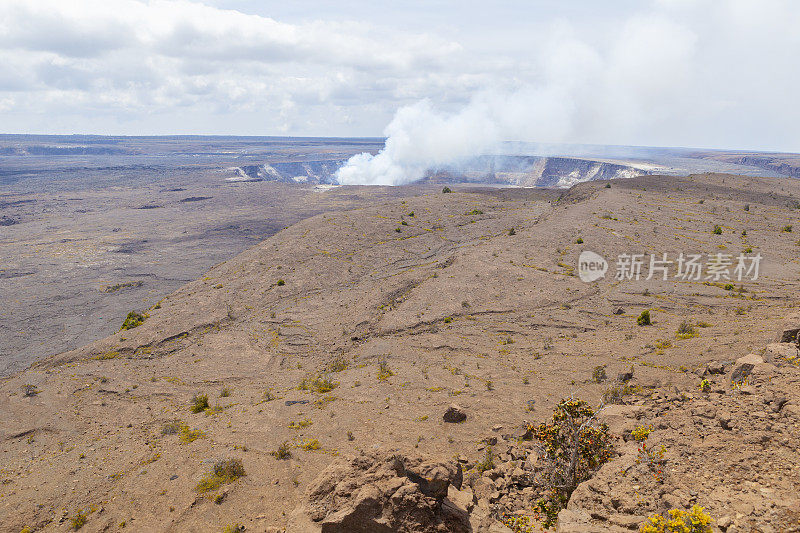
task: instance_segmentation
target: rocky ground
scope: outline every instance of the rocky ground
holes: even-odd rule
[[[789,342],[771,344],[791,313],[799,308],[797,242],[799,185],[792,181],[707,175],[684,178],[649,177],[580,185],[563,194],[519,189],[424,194],[394,198],[360,209],[317,215],[287,228],[146,309],[141,325],[46,360],[0,384],[0,531],[67,531],[76,524],[86,531],[217,531],[240,524],[248,531],[358,531],[347,516],[360,516],[377,531],[506,531],[510,522],[519,531],[540,488],[530,485],[535,441],[520,440],[529,425],[548,419],[562,397],[583,398],[593,405],[611,403],[600,415],[616,436],[614,457],[574,493],[556,528],[566,531],[636,529],[649,513],[705,505],[716,528],[728,531],[785,531],[798,522],[794,485],[796,357]],[[579,253],[592,250],[612,260],[620,253],[761,253],[764,258],[758,280],[612,279],[583,283],[574,273]],[[641,460],[630,430],[652,426],[647,446],[665,452],[655,465]],[[637,325],[637,316],[649,309],[652,325]],[[496,460],[487,470],[486,453],[489,445]]]

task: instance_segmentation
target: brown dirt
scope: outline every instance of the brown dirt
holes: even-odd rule
[[[597,404],[610,384],[592,382],[593,368],[604,364],[611,379],[633,367],[637,385],[653,387],[662,396],[642,398],[642,421],[659,425],[655,435],[668,446],[672,499],[641,481],[643,505],[622,499],[629,515],[642,516],[665,502],[707,504],[718,519],[725,513],[744,526],[772,512],[779,531],[797,505],[784,491],[794,472],[788,459],[797,442],[789,415],[770,416],[767,385],[748,395],[720,394],[719,400],[679,396],[696,390],[707,362],[731,362],[770,343],[783,318],[798,307],[798,234],[781,230],[790,223],[800,231],[800,212],[786,202],[800,196],[800,182],[704,174],[683,179],[653,176],[621,181],[582,184],[551,203],[548,195],[533,190],[432,193],[349,211],[315,216],[291,226],[164,298],[142,325],[42,362],[0,384],[0,531],[19,532],[25,525],[44,531],[66,531],[78,510],[89,510],[84,531],[118,531],[122,522],[133,531],[217,531],[238,521],[254,532],[283,527],[309,484],[337,455],[394,449],[448,458],[461,454],[473,461],[481,455],[478,444],[494,425],[509,431],[527,421],[545,420],[560,398],[573,394]],[[714,284],[668,280],[582,283],[572,272],[580,251],[587,248],[610,258],[620,253],[739,252],[748,246],[764,255],[762,277],[739,293]],[[247,475],[206,494],[194,489],[217,459],[241,458]],[[735,430],[723,430],[713,418],[687,414],[704,402],[731,413]],[[325,372],[337,385],[330,393],[298,389],[299,383]],[[183,445],[178,435],[161,432],[174,419],[204,435]],[[442,415],[454,400],[464,408],[468,419],[456,425],[443,422]],[[676,339],[676,329],[684,321],[708,323],[695,338]],[[207,393],[214,410],[193,415],[189,402],[197,393]],[[702,454],[687,455],[685,441],[701,434],[709,444]],[[792,391],[794,367],[776,373],[775,383]],[[765,510],[750,497],[766,488],[776,491]],[[282,461],[270,455],[286,440],[291,444],[292,458]],[[636,316],[650,308],[654,325],[637,327]],[[309,439],[318,439],[320,449],[302,449]],[[39,394],[24,396],[25,384],[34,384]],[[592,505],[611,513],[602,497]],[[723,235],[711,234],[714,223],[723,227]],[[277,398],[265,402],[267,389]]]

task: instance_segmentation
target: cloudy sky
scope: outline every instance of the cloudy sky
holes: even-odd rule
[[[246,0],[1,0],[0,5],[0,133],[199,134],[381,136],[399,109],[427,100],[426,106],[437,113],[456,113],[481,101],[483,112],[504,118],[493,123],[503,138],[553,142],[713,147],[800,151],[800,2],[772,0],[656,0],[652,1],[542,0],[409,0],[402,2],[299,0],[277,2]]]

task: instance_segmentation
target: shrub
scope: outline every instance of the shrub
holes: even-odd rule
[[[604,404],[625,404],[625,397],[638,393],[642,388],[636,385],[623,384],[621,385],[615,385],[605,390],[603,394],[602,400]]]
[[[132,329],[139,326],[144,322],[148,315],[146,314],[141,314],[131,310],[128,314],[121,327],[121,331],[126,330]]]
[[[790,233],[792,232],[793,226],[791,225],[786,225],[782,230],[783,232]]]
[[[676,337],[680,339],[685,339],[692,338],[697,336],[697,331],[689,322],[683,321],[678,328],[676,333]]]
[[[38,395],[40,391],[38,389],[35,385],[29,384],[25,384],[27,385],[22,386],[23,396],[26,397],[32,397]]]
[[[482,215],[483,213],[483,211],[478,209],[472,209],[474,210],[465,213],[465,215],[469,216],[472,215]]]
[[[723,232],[721,226],[717,225],[714,225],[714,227],[712,233],[716,235],[721,235]]]
[[[223,387],[221,390],[220,395],[220,397],[230,397],[232,393],[232,391],[231,389],[227,387]]]
[[[596,366],[593,370],[592,376],[592,380],[596,383],[601,383],[607,379],[606,366],[602,365],[600,366]]]
[[[640,326],[647,326],[651,325],[651,321],[650,312],[649,310],[646,310],[641,313],[637,319],[637,324]]]
[[[346,357],[340,355],[336,357],[332,360],[326,365],[326,372],[340,372],[346,370],[348,367],[349,363]]]
[[[180,433],[179,440],[181,444],[187,444],[205,436],[205,434],[200,430],[192,430],[187,424],[182,424],[180,428]]]
[[[201,395],[195,395],[192,399],[190,408],[192,413],[199,413],[204,411],[210,407],[208,397],[205,393]]]
[[[612,454],[612,437],[606,425],[597,423],[595,411],[584,400],[568,399],[560,402],[556,407],[551,421],[537,426],[529,426],[528,430],[539,443],[539,455],[543,465],[541,484],[547,491],[546,496],[538,500],[535,505],[542,518],[545,527],[552,527],[556,522],[558,512],[565,507],[572,493],[579,484],[588,479],[596,470],[610,459]]]
[[[246,475],[242,462],[238,459],[225,459],[215,463],[211,471],[203,477],[196,487],[196,491],[202,493],[213,491],[220,487],[221,485],[230,483]]]
[[[700,389],[701,391],[706,393],[711,392],[711,385],[710,381],[706,379],[702,379],[700,385]]]
[[[389,377],[393,376],[394,372],[390,368],[386,361],[381,361],[379,364],[378,373],[377,377],[378,381],[387,381]]]
[[[605,188],[610,188],[612,187],[610,183],[606,183],[605,186]]]
[[[442,193],[450,193],[452,192],[450,188],[445,186],[442,190]]]
[[[516,235],[515,227],[514,229],[513,227],[509,229],[508,234],[509,236],[513,236]]]
[[[584,242],[582,238],[580,237],[576,240],[576,244],[583,244]]]
[[[329,392],[335,389],[340,384],[332,380],[326,376],[322,375],[319,375],[313,378],[304,378],[298,387],[301,390],[309,390],[321,394]]]
[[[264,394],[263,395],[264,400],[263,401],[267,402],[272,401],[276,399],[276,397],[272,391],[270,387],[269,389],[265,390]]]
[[[88,512],[81,510],[76,511],[76,515],[70,518],[70,527],[75,531],[80,529],[87,523],[88,519]]]
[[[162,427],[161,432],[162,435],[172,435],[176,434],[180,431],[182,423],[178,420],[174,420],[164,424]]]
[[[289,441],[283,441],[275,451],[270,452],[274,457],[281,460],[285,460],[292,457]]]
[[[689,512],[683,510],[673,509],[668,511],[667,516],[656,514],[649,517],[640,527],[640,533],[710,533],[713,531],[711,526],[712,518],[705,512],[705,508],[698,505],[694,505]]]
[[[285,285],[285,281],[282,279],[278,279],[276,283],[277,286],[283,286]]]
[[[476,463],[473,468],[475,470],[479,473],[482,473],[491,470],[495,467],[494,460],[494,456],[493,449],[491,445],[486,447],[486,448],[483,460]]]
[[[245,526],[238,523],[237,523],[226,526],[223,530],[223,533],[244,533],[246,530]]]
[[[312,438],[307,439],[300,444],[300,448],[306,451],[312,451],[320,449],[321,445],[318,439]]]

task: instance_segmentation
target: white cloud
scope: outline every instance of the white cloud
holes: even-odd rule
[[[378,135],[398,108],[428,101],[401,121],[410,127],[422,108],[428,107],[434,129],[444,136],[448,122],[463,125],[469,116],[478,124],[470,137],[481,139],[490,131],[498,139],[604,143],[800,149],[800,110],[795,104],[800,72],[793,67],[800,52],[800,4],[786,0],[654,0],[650,3],[540,2],[410,1],[399,8],[354,0],[332,5],[321,0],[304,0],[279,6],[235,0],[74,0],[7,0],[0,3],[0,123],[7,132],[194,133]],[[463,147],[477,148],[469,139],[462,138]],[[461,145],[452,147],[454,155],[463,152]]]

